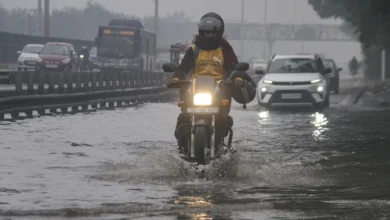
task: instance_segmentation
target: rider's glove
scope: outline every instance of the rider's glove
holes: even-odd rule
[[[172,79],[172,82],[175,83],[179,81],[179,78],[176,78],[176,77]]]
[[[234,85],[237,87],[239,87],[243,86],[244,82],[242,78],[238,77],[234,79]]]

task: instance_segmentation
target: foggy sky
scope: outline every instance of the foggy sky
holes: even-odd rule
[[[194,21],[198,21],[201,16],[206,13],[212,11],[219,13],[227,22],[239,22],[241,18],[241,0],[160,0],[159,14],[161,16],[178,11],[183,11]],[[304,23],[319,24],[342,24],[341,20],[328,19],[324,20],[320,19],[316,13],[308,3],[308,0],[268,0],[268,13],[267,18],[268,22],[272,22],[288,24],[300,24]],[[320,53],[333,58],[340,64],[347,62],[353,56],[361,57],[361,50],[359,42],[331,42],[327,41],[319,42],[300,42],[288,41],[288,42],[276,41],[273,47],[273,52],[277,53],[300,52]],[[141,17],[154,15],[154,0],[93,0],[111,11]],[[264,0],[245,0],[245,21],[249,22],[264,23]],[[246,41],[243,46],[246,55],[251,56],[261,56],[264,50],[264,44],[260,41]],[[88,0],[50,0],[51,4],[51,8],[76,7],[82,8],[86,6]],[[24,8],[36,8],[38,0],[0,0],[4,7],[9,8],[21,7]],[[240,51],[241,45],[239,41],[230,41],[236,51]]]
[[[196,22],[204,14],[210,11],[218,12],[226,21],[240,21],[241,17],[241,0],[160,0],[159,14],[163,16],[171,12],[184,10],[183,11]],[[309,0],[268,0],[268,21],[288,24],[301,23],[332,24],[339,24],[342,22],[331,19],[325,20],[321,20],[307,2]],[[154,15],[154,0],[93,0],[102,5],[108,10],[141,17],[146,16]],[[245,20],[248,22],[264,22],[264,0],[245,0]],[[20,7],[25,8],[32,8],[37,7],[37,0],[0,0],[5,8],[11,8]],[[50,0],[51,4],[51,8],[74,7],[84,7],[89,0]],[[296,7],[293,6],[296,1]]]

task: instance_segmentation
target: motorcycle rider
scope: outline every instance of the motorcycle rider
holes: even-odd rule
[[[221,128],[221,136],[226,137],[230,129],[233,125],[233,119],[229,114],[230,110],[231,98],[241,104],[245,104],[248,103],[254,99],[256,94],[255,91],[256,83],[244,72],[237,72],[237,76],[230,76],[234,67],[238,62],[237,57],[232,47],[227,40],[223,38],[224,30],[224,22],[219,14],[211,12],[202,16],[198,25],[198,35],[195,37],[194,44],[189,47],[173,76],[172,83],[185,78],[190,74],[191,79],[204,74],[203,69],[206,66],[212,66],[215,71],[215,80],[221,80],[231,78],[235,86],[232,91],[229,91],[222,89],[221,96],[225,99],[229,99],[229,106],[225,109],[222,110],[221,117],[216,119],[215,126]],[[180,142],[180,126],[186,123],[190,123],[190,118],[188,114],[180,113],[178,117],[175,132],[176,139]],[[242,94],[242,87],[247,89],[249,97],[243,98],[246,96]],[[182,100],[184,96],[179,99]]]
[[[358,68],[358,62],[355,56],[354,55],[352,59],[349,63],[349,68],[351,75],[355,76],[357,72]]]
[[[82,67],[84,64],[84,68],[87,67],[89,67],[89,56],[90,56],[88,47],[86,46],[82,46],[81,48],[80,55],[83,55],[83,59],[80,61],[83,63],[80,63],[80,67]]]

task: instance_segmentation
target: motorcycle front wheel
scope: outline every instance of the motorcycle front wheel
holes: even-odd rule
[[[191,159],[191,128],[187,125],[183,125],[185,126],[181,127],[181,131],[180,146],[182,153],[188,157],[188,159]]]
[[[195,157],[198,164],[205,165],[206,160],[205,155],[205,150],[208,144],[208,139],[206,129],[205,127],[197,127],[195,131],[194,140]]]

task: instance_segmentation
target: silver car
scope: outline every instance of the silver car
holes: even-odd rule
[[[18,54],[20,54],[17,61],[17,67],[19,71],[23,70],[27,71],[28,70],[35,70],[35,67],[38,60],[40,59],[39,54],[39,53],[42,49],[44,45],[40,44],[28,44],[24,46],[24,48],[20,51],[18,51]]]

